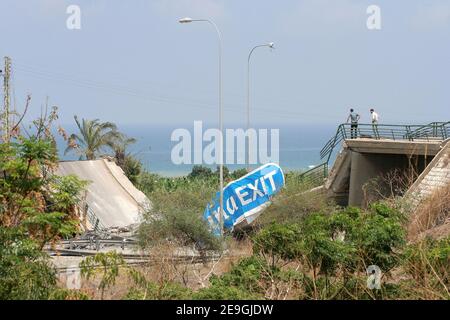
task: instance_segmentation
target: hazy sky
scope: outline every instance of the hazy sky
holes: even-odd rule
[[[450,120],[450,0],[299,0],[295,1],[229,0],[70,0],[0,0],[0,56],[8,55],[13,58],[15,100],[19,110],[23,107],[26,94],[32,93],[31,113],[36,116],[47,95],[51,104],[59,106],[62,123],[72,122],[73,115],[117,122],[121,124],[190,123],[194,120],[216,121],[217,117],[217,44],[215,31],[206,23],[178,24],[180,17],[209,18],[216,22],[223,34],[223,76],[225,119],[228,123],[245,124],[247,54],[252,46],[273,41],[277,47],[272,53],[267,47],[256,50],[252,59],[252,120],[258,123],[279,123],[286,122],[327,124],[344,122],[348,108],[353,106],[368,122],[370,106],[378,109],[383,123],[423,123],[433,121]],[[367,7],[373,3],[381,8],[382,29],[378,31],[366,29]],[[81,7],[81,30],[68,30],[66,7],[75,3]]]

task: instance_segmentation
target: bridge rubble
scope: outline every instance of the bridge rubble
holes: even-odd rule
[[[97,160],[73,161],[62,161],[60,162],[56,173],[63,176],[70,175],[75,175],[80,179],[88,181],[88,185],[84,196],[80,200],[79,207],[81,223],[85,230],[91,230],[102,231],[108,229],[111,231],[127,231],[135,225],[139,223],[142,213],[150,209],[151,204],[148,198],[129,181],[120,167],[116,165],[114,161],[107,159],[101,159]]]

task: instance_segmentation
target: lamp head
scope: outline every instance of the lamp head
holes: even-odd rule
[[[267,45],[272,49],[274,49],[274,42],[271,42]]]
[[[180,18],[179,23],[188,23],[192,22],[192,18],[186,17],[181,19]]]

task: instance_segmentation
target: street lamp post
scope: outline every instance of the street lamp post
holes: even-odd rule
[[[247,166],[247,170],[250,171],[250,149],[252,145],[250,139],[251,141],[251,135],[250,135],[248,130],[250,129],[250,61],[253,51],[258,48],[263,47],[268,47],[272,49],[274,48],[274,44],[275,43],[271,42],[267,44],[258,45],[252,48],[248,55],[247,74],[247,129],[248,137],[249,144],[248,142]]]
[[[223,237],[223,190],[224,185],[223,180],[223,115],[222,92],[222,38],[221,33],[219,29],[216,24],[212,21],[207,19],[194,19],[187,17],[179,20],[179,23],[204,22],[211,24],[215,29],[217,33],[218,37],[219,50],[218,61],[218,73],[219,95],[219,128],[220,132],[219,151],[219,155],[220,159],[219,162],[220,188],[219,216],[220,232]]]

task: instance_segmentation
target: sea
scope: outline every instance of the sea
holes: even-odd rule
[[[193,140],[194,134],[194,123],[186,124],[166,125],[158,124],[118,125],[118,129],[130,137],[136,138],[137,142],[129,146],[128,152],[141,161],[144,168],[150,172],[169,177],[174,177],[186,175],[191,171],[194,164],[174,164],[171,159],[172,148],[180,141],[171,141],[172,132],[177,129],[185,129],[189,131]],[[324,162],[326,160],[320,158],[320,151],[327,141],[335,135],[337,125],[289,124],[275,125],[259,125],[254,127],[257,131],[261,129],[267,129],[269,133],[271,129],[279,129],[279,164],[285,172],[292,171],[304,171]],[[57,141],[60,159],[65,160],[75,160],[80,157],[73,152],[63,155],[66,144],[62,138],[58,136]],[[231,171],[241,168],[245,168],[246,164],[225,164]],[[67,133],[77,133],[77,129],[73,124],[63,126]],[[226,124],[225,128],[234,129],[241,127]],[[218,165],[204,165],[215,170]],[[204,126],[203,132],[209,128],[214,126]],[[250,167],[256,169],[258,163]],[[203,142],[204,147],[210,142]],[[225,138],[224,145],[228,144]],[[237,153],[236,149],[232,152]]]

